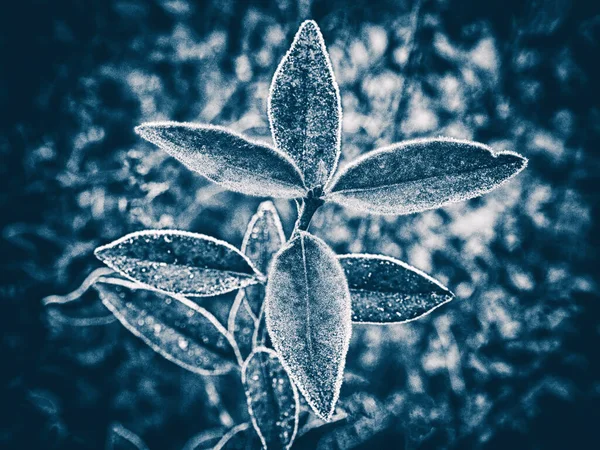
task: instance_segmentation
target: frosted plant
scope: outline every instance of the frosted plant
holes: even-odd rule
[[[123,325],[161,355],[184,368],[202,375],[216,375],[239,370],[246,393],[250,421],[237,425],[215,443],[216,448],[252,448],[253,442],[270,449],[291,448],[298,428],[299,391],[317,417],[327,421],[334,418],[353,323],[398,324],[421,317],[454,298],[450,290],[418,269],[388,256],[355,254],[337,256],[322,240],[307,231],[313,215],[327,201],[372,214],[410,214],[482,195],[501,185],[525,168],[528,160],[513,152],[495,153],[483,144],[446,138],[412,140],[369,152],[337,171],[340,152],[342,115],[339,91],[320,30],[314,20],[302,23],[290,48],[274,74],[267,109],[275,146],[255,142],[218,126],[160,121],[137,126],[136,132],[196,172],[226,188],[253,196],[294,199],[298,206],[298,219],[287,241],[273,203],[264,201],[248,226],[241,251],[227,243],[205,235],[169,230],[136,232],[97,249],[95,255],[115,272],[99,272],[95,285],[104,304]],[[238,290],[226,327],[187,297],[216,295]],[[136,441],[118,428],[114,438]],[[60,302],[51,297],[47,303]]]

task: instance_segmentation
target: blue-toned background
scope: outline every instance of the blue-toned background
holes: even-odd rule
[[[405,138],[444,135],[481,141],[498,150],[516,150],[531,159],[528,169],[508,184],[482,198],[420,214],[398,217],[366,216],[328,204],[316,214],[311,229],[339,252],[383,253],[403,260],[439,278],[455,292],[458,298],[419,321],[404,325],[355,327],[340,404],[352,418],[299,442],[299,448],[339,449],[354,448],[521,448],[530,449],[597,448],[600,413],[600,291],[598,285],[600,149],[600,9],[595,2],[558,0],[500,1],[424,0],[418,9],[409,1],[280,0],[276,2],[221,0],[195,2],[190,0],[30,1],[5,2],[0,11],[0,323],[2,334],[0,377],[0,447],[8,449],[103,449],[110,424],[117,421],[141,436],[152,450],[177,449],[198,432],[225,428],[224,410],[237,422],[245,420],[243,392],[235,376],[207,379],[191,374],[158,356],[117,323],[91,327],[76,326],[70,318],[96,313],[94,293],[85,294],[83,302],[49,316],[40,301],[45,295],[72,292],[98,263],[92,249],[129,232],[147,228],[178,228],[212,235],[240,246],[246,224],[261,200],[222,191],[136,136],[132,128],[143,121],[171,119],[222,124],[258,139],[269,139],[266,102],[271,77],[302,19],[315,18],[323,31],[340,87],[344,112],[342,163],[374,148]],[[290,201],[276,201],[288,234],[296,213]],[[222,316],[232,296],[200,302]]]

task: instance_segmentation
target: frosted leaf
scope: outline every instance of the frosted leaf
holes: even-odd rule
[[[307,187],[324,186],[336,168],[340,153],[342,113],[339,92],[324,41],[318,26],[313,20],[302,23],[289,50],[279,64],[272,81],[268,105],[269,118],[273,137],[278,148],[290,155],[304,175]]]
[[[147,230],[129,234],[111,243],[96,249],[94,254],[108,266],[128,278],[149,287],[166,292],[191,296],[215,296],[241,288],[258,282],[257,273],[252,264],[239,250],[227,243],[201,234],[172,230]]]
[[[343,270],[334,253],[323,241],[305,232],[301,232],[276,255],[272,264],[266,294],[266,320],[270,338],[288,372],[316,414],[327,421],[334,411],[342,381],[346,355],[351,334],[351,310],[350,295]]]
[[[408,214],[435,208],[451,203],[469,199],[489,192],[517,174],[526,167],[527,161],[524,157],[512,152],[493,153],[491,148],[479,143],[444,138],[407,141],[371,152],[349,164],[334,180],[326,199],[355,209],[377,214]]]
[[[140,136],[159,147],[181,162],[190,169],[221,185],[230,190],[256,196],[289,198],[302,197],[306,191],[301,173],[288,156],[265,144],[251,141],[240,135],[220,127],[199,124],[170,122],[156,122],[139,125],[135,130]]]
[[[346,274],[352,302],[352,321],[360,323],[374,323],[381,324],[405,322],[419,318],[451,300],[455,296],[439,282],[417,269],[396,259],[380,255],[351,254],[339,256],[338,258]]]
[[[242,251],[250,260],[261,273],[267,274],[272,257],[280,250],[285,241],[285,237],[279,216],[272,202],[268,201],[260,204],[256,214],[252,218],[249,223],[242,245]],[[262,304],[264,302],[265,288],[261,283],[245,288],[245,304],[255,318],[259,317]]]
[[[243,423],[232,428],[229,432],[224,435],[214,448],[213,450],[255,450],[261,447],[261,443],[256,433],[250,423]]]
[[[253,347],[264,346],[271,347],[271,346],[266,325],[265,314],[266,305],[263,302],[263,307],[260,313],[259,319],[257,320],[253,337]]]
[[[246,358],[252,351],[253,347],[253,340],[255,332],[256,320],[254,316],[252,316],[248,309],[243,306],[244,298],[244,290],[239,290],[230,310],[228,321],[228,331],[234,338],[240,351],[242,358]]]
[[[107,449],[110,450],[148,450],[148,448],[141,438],[131,431],[119,424],[116,424],[111,427],[108,438]]]
[[[108,279],[109,284],[102,282],[95,285],[105,305],[129,331],[141,339],[155,351],[167,359],[190,371],[203,375],[228,373],[236,366],[238,359],[235,344],[227,332],[210,313],[193,302],[181,296],[172,297],[158,292],[135,287],[131,282],[114,279]]]
[[[242,369],[242,379],[246,393],[248,408],[254,427],[262,442],[265,449],[289,449],[294,441],[298,425],[299,401],[296,389],[275,352],[264,347],[258,347],[248,358],[245,362]]]

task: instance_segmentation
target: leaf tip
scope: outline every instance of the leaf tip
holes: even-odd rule
[[[106,244],[108,245],[103,245],[96,248],[93,253],[96,258],[105,264],[108,257],[107,253],[108,255],[110,248],[110,244]]]
[[[312,19],[309,19],[302,22],[299,28],[299,33],[300,31],[311,32],[320,31],[320,29],[316,21]]]

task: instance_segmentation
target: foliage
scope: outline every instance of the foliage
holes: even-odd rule
[[[456,3],[423,2],[415,62],[407,65],[403,55],[411,46],[411,22],[402,2],[388,9],[342,8],[317,2],[313,11],[327,38],[344,105],[343,166],[372,147],[385,147],[399,138],[441,134],[486,142],[496,149],[521,149],[532,161],[526,174],[492,195],[423,214],[400,217],[370,217],[329,204],[316,214],[310,229],[340,253],[387,254],[433,274],[462,299],[415,323],[391,327],[355,326],[338,407],[351,416],[337,427],[322,427],[297,439],[298,448],[346,447],[348,441],[375,443],[381,434],[455,448],[525,442],[527,447],[560,448],[561,436],[584,436],[593,403],[594,356],[584,342],[595,342],[594,283],[585,275],[594,265],[592,183],[594,171],[594,87],[585,56],[594,29],[575,6],[573,20],[549,17],[556,32],[530,40],[524,36],[529,20],[505,27],[512,8],[456,7]],[[290,11],[245,5],[234,12],[211,4],[187,15],[176,11],[192,2],[133,1],[102,8],[89,4],[85,15],[61,12],[38,17],[56,17],[43,48],[65,49],[45,67],[39,50],[26,61],[11,57],[16,65],[40,65],[29,73],[52,84],[11,103],[11,113],[34,112],[4,135],[3,148],[11,150],[3,168],[9,193],[22,182],[28,189],[8,203],[8,223],[3,232],[6,266],[4,341],[14,364],[8,370],[7,404],[16,405],[8,426],[27,414],[29,424],[2,435],[30,440],[57,441],[80,449],[103,440],[107,421],[117,418],[158,448],[176,448],[201,429],[221,434],[234,423],[251,422],[234,405],[235,373],[216,378],[197,377],[164,360],[118,325],[80,328],[74,324],[107,316],[92,289],[77,303],[52,306],[47,316],[39,315],[36,299],[76,284],[93,268],[92,248],[132,231],[146,228],[189,229],[240,245],[244,225],[259,201],[227,192],[184,170],[175,160],[138,143],[130,131],[137,122],[170,118],[227,124],[262,143],[269,132],[264,103],[276,57],[283,55]],[[194,299],[225,323],[232,298]],[[275,201],[289,237],[294,217],[287,201]],[[212,384],[224,405],[214,404]],[[58,434],[43,440],[48,426]],[[407,73],[410,96],[403,93]],[[24,92],[10,88],[10,98]]]
[[[103,276],[97,286],[104,304],[122,324],[161,355],[184,368],[203,375],[225,373],[240,365],[252,423],[264,448],[291,448],[299,422],[296,385],[316,415],[328,422],[333,417],[343,380],[345,363],[351,335],[351,322],[399,323],[420,317],[450,300],[454,295],[433,278],[399,261],[381,256],[348,255],[338,259],[326,243],[306,231],[316,210],[328,199],[376,214],[407,214],[486,194],[525,168],[527,160],[514,152],[495,153],[481,144],[442,138],[401,143],[369,153],[346,166],[330,184],[340,156],[341,110],[339,92],[320,30],[314,21],[304,21],[274,76],[269,99],[269,117],[276,148],[257,143],[219,127],[171,122],[146,123],[136,128],[139,135],[165,150],[192,170],[221,185],[249,195],[300,198],[296,226],[289,241],[285,243],[277,212],[270,204],[264,204],[250,222],[242,253],[226,242],[190,232],[164,230],[136,232],[95,250],[96,257],[134,283]],[[190,301],[185,296],[212,296],[247,287],[243,300],[255,328],[245,361],[235,340],[235,324],[240,301],[236,300],[229,315],[232,326],[226,331],[212,314]],[[259,346],[265,343],[266,332],[258,339],[263,320],[275,352]],[[251,291],[251,285],[267,281],[265,291]],[[238,439],[245,428],[230,434],[231,442]],[[259,264],[262,273],[255,268],[248,255]],[[225,440],[218,448],[234,445]]]

